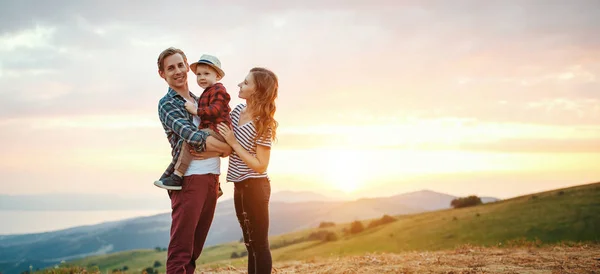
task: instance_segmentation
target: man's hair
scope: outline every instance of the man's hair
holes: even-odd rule
[[[158,58],[157,63],[157,64],[159,71],[164,71],[164,59],[165,59],[170,56],[176,54],[180,54],[183,58],[185,63],[187,63],[187,58],[184,52],[180,49],[175,48],[173,47],[169,47],[161,52]]]

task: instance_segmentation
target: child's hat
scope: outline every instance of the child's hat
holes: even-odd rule
[[[195,73],[197,64],[205,64],[211,67],[216,70],[220,77],[224,77],[225,75],[224,71],[221,68],[221,63],[217,57],[211,55],[205,54],[203,54],[197,62],[191,64],[190,66],[191,70]]]

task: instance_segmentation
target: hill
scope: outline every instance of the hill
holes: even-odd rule
[[[41,268],[59,263],[64,260],[73,260],[79,258],[137,249],[151,249],[168,246],[170,225],[170,213],[89,226],[79,227],[52,232],[20,235],[10,235],[0,236],[0,272],[7,273],[21,272],[30,265]],[[345,222],[362,219],[375,218],[384,214],[396,215],[403,214],[411,214],[439,209],[448,208],[453,196],[430,191],[419,191],[387,197],[363,199],[352,201],[306,201],[325,197],[321,195],[302,192],[286,192],[282,194],[275,193],[270,212],[271,218],[270,236],[315,227],[322,221]],[[214,220],[207,241],[207,246],[236,241],[241,237],[241,232],[236,218],[232,200],[225,200],[218,203]],[[283,202],[279,200],[293,198],[294,202]]]
[[[348,223],[341,224],[323,229],[313,228],[277,236],[270,238],[274,262],[327,260],[328,257],[355,256],[371,253],[398,253],[402,252],[450,250],[467,244],[477,246],[498,247],[551,245],[563,242],[583,242],[600,243],[600,183],[591,184],[534,194],[468,208],[442,210],[417,214],[396,216],[396,220],[390,223],[370,228],[369,223],[374,220],[366,220],[362,222],[367,229],[357,234],[344,233],[350,228]],[[233,252],[239,255],[245,250],[241,243],[235,242],[206,248],[198,263],[211,268],[238,268],[244,264],[244,259],[230,259]],[[123,267],[114,263],[122,254],[118,253],[74,261],[73,264],[85,266],[96,265],[103,271]],[[165,252],[146,250],[144,262],[137,264],[133,258],[126,260],[129,269],[144,269],[157,259],[164,265],[166,256]],[[320,231],[327,231],[335,234],[338,239],[327,241],[310,238]],[[164,272],[164,266],[158,269]]]
[[[404,252],[396,254],[384,253],[313,259],[301,261],[286,261],[274,263],[274,270],[278,273],[327,273],[332,274],[343,273],[481,273],[595,273],[600,267],[600,246],[596,245],[564,246],[559,245],[534,249],[521,247],[509,248],[484,248],[468,246],[464,246],[451,250],[428,252]],[[210,269],[210,273],[246,273],[245,267],[221,266]]]

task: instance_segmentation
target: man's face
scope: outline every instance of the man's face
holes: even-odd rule
[[[187,74],[189,70],[189,65],[186,63],[180,53],[176,53],[164,59],[164,71],[159,71],[159,75],[166,81],[171,88],[175,89],[179,89],[186,88],[187,80]]]
[[[214,69],[207,65],[197,64],[195,73],[197,77],[197,82],[200,87],[204,89],[213,85],[222,78],[218,76],[216,71]]]

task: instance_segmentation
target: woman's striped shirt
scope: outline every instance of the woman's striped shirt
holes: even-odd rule
[[[260,145],[270,147],[272,142],[271,137],[272,131],[269,129],[266,136],[255,141],[256,133],[255,127],[252,121],[239,125],[239,123],[241,112],[246,106],[245,104],[239,104],[231,113],[232,126],[235,138],[242,147],[252,155],[256,157],[256,151],[257,145]],[[266,171],[263,173],[259,173],[248,167],[244,162],[234,150],[229,157],[229,164],[227,172],[227,182],[238,182],[250,178],[269,178]]]

